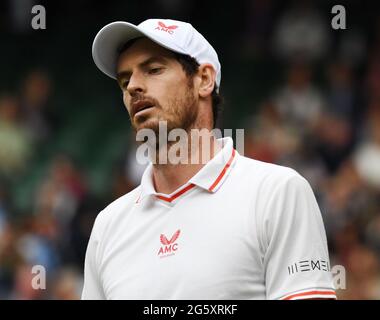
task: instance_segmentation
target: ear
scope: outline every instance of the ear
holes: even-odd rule
[[[210,64],[201,64],[199,67],[198,71],[199,83],[199,88],[198,92],[200,97],[204,98],[211,95],[215,85],[215,81],[216,73],[212,65]]]

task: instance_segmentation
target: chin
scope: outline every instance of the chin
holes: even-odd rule
[[[183,128],[184,128],[184,123],[182,123],[176,119],[175,119],[168,117],[166,119],[158,116],[149,116],[151,117],[142,118],[138,119],[141,121],[136,121],[132,124],[136,132],[139,130],[145,129],[149,129],[153,130],[156,134],[157,138],[158,137],[159,131],[159,122],[162,121],[166,121],[167,127],[167,135],[172,129]]]
[[[141,122],[137,124],[135,122],[134,127],[134,128],[136,132],[143,129],[150,129],[154,131],[156,133],[158,133],[159,129],[159,120],[157,119],[148,119],[146,120]]]

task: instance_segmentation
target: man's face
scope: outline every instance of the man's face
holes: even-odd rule
[[[153,129],[157,134],[159,126],[159,121],[167,121],[168,130],[176,128],[190,129],[196,120],[198,112],[198,97],[195,92],[192,79],[189,79],[180,64],[174,57],[173,53],[146,38],[142,38],[133,43],[131,47],[126,50],[120,55],[117,68],[118,82],[122,90],[124,103],[129,113],[132,125],[136,132],[141,129],[148,128]]]

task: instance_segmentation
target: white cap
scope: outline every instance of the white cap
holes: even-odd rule
[[[148,38],[165,48],[175,52],[188,55],[194,58],[199,64],[210,63],[214,68],[216,72],[216,85],[219,90],[221,78],[221,68],[216,51],[210,44],[191,24],[180,21],[164,19],[148,19],[136,26],[130,23],[122,21],[113,22],[105,26],[99,31],[94,40],[92,48],[92,53],[94,61],[98,68],[104,73],[114,79],[116,79],[116,67],[119,51],[124,44],[130,40],[143,36]]]

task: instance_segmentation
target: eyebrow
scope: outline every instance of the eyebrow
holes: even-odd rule
[[[162,56],[152,56],[140,63],[138,65],[139,68],[143,68],[153,63],[160,62],[158,63],[163,63],[167,62],[168,59]],[[131,76],[132,72],[133,71],[127,70],[125,70],[118,73],[117,73],[116,77],[119,82],[124,78],[127,78]]]

